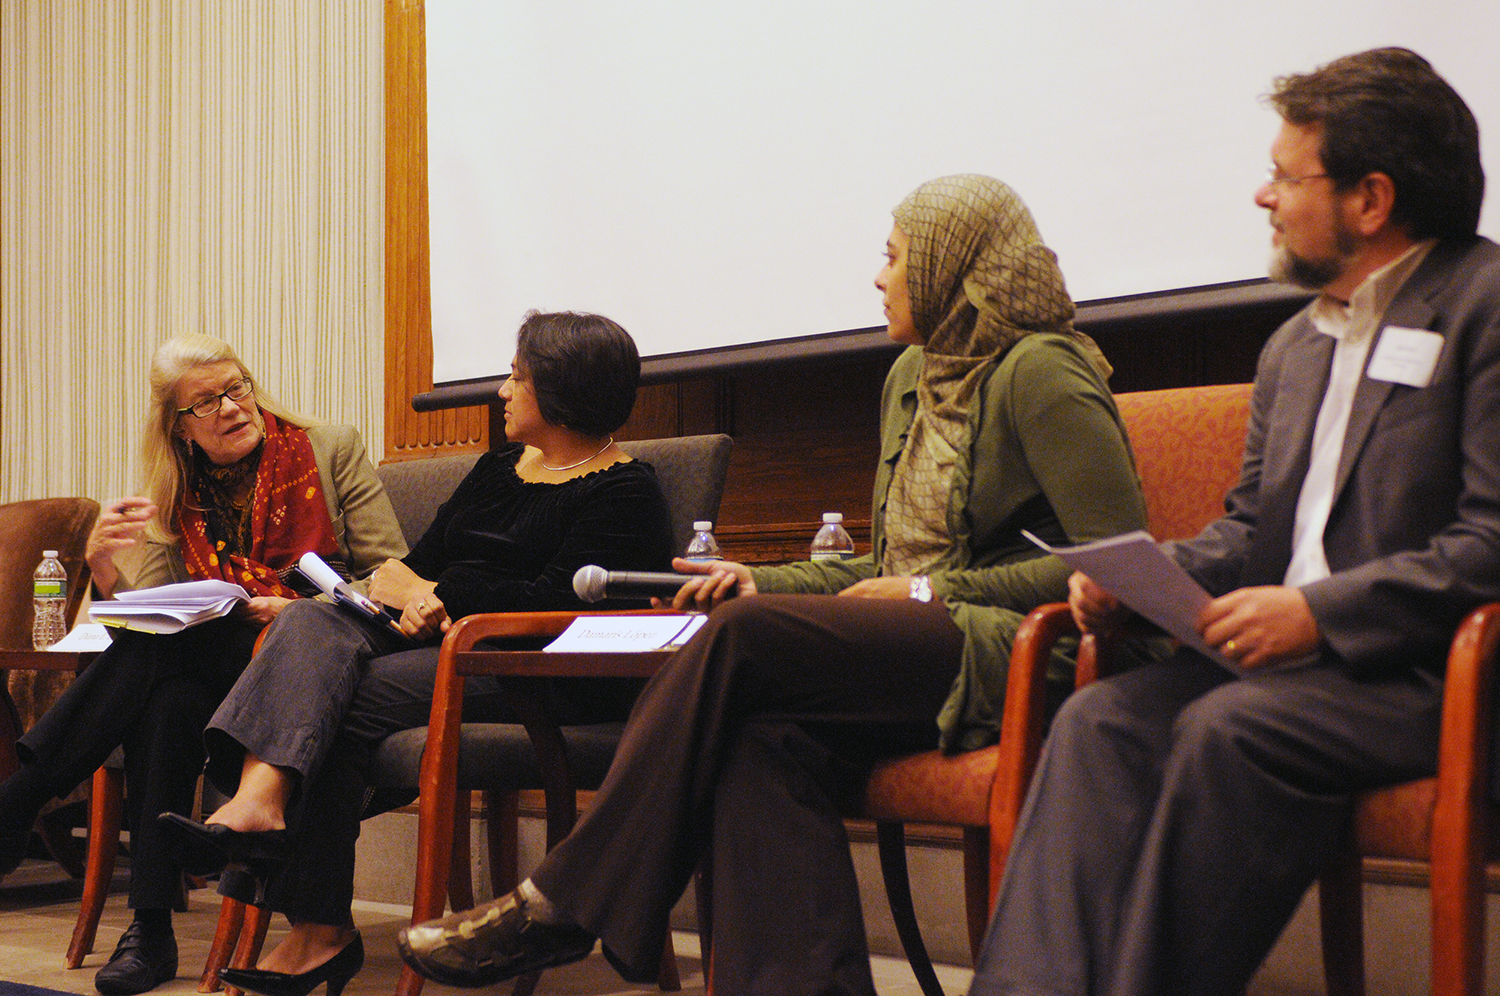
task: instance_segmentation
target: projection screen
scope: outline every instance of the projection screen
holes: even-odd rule
[[[896,203],[920,181],[949,173],[982,171],[1009,182],[1028,203],[1080,302],[1261,277],[1269,230],[1253,199],[1278,119],[1259,99],[1278,73],[1307,70],[1338,55],[1378,45],[1404,44],[1426,55],[1468,100],[1480,121],[1492,169],[1500,121],[1500,72],[1490,50],[1500,31],[1500,4],[1484,2],[1146,0],[1137,4],[1060,0],[1046,4],[965,0],[705,4],[673,0],[506,2],[426,1],[434,375],[439,383],[506,373],[520,319],[528,309],[601,311],[629,328],[649,356],[877,326],[883,321],[873,281]],[[1500,225],[1492,202],[1482,228],[1493,237]]]

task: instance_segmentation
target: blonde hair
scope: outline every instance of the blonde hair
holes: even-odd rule
[[[260,410],[270,412],[283,422],[305,428],[318,422],[290,411],[269,395],[226,341],[198,333],[183,333],[163,342],[153,356],[150,371],[151,406],[143,432],[141,449],[146,478],[146,493],[158,507],[158,515],[146,530],[150,539],[160,542],[176,541],[175,524],[187,496],[187,485],[193,461],[190,442],[173,432],[179,419],[177,390],[183,378],[198,367],[225,362],[233,363],[252,384],[254,401]]]

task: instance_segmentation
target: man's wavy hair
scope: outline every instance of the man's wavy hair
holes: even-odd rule
[[[1347,190],[1371,173],[1385,173],[1394,182],[1396,197],[1391,219],[1415,239],[1468,237],[1477,231],[1484,191],[1477,122],[1465,102],[1425,59],[1406,48],[1379,48],[1339,58],[1313,72],[1280,77],[1266,98],[1285,121],[1298,126],[1322,126],[1321,157],[1324,169],[1339,189]]]

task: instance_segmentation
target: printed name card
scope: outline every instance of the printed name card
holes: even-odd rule
[[[1424,388],[1429,384],[1444,341],[1440,334],[1425,330],[1386,326],[1367,367],[1367,376],[1373,380]]]
[[[642,652],[676,648],[686,643],[706,621],[706,614],[675,614],[644,616],[581,616],[575,619],[564,632],[543,649],[548,652],[577,652],[588,653],[611,652]]]

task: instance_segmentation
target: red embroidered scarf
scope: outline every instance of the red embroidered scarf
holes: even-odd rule
[[[337,554],[337,547],[312,447],[304,429],[280,423],[272,414],[261,409],[265,424],[265,438],[253,492],[251,514],[251,547],[248,556],[233,554],[222,556],[226,543],[210,538],[203,513],[192,501],[184,501],[176,523],[188,575],[196,579],[221,579],[242,585],[252,596],[300,597],[281,580],[305,552],[312,551],[327,559]]]

